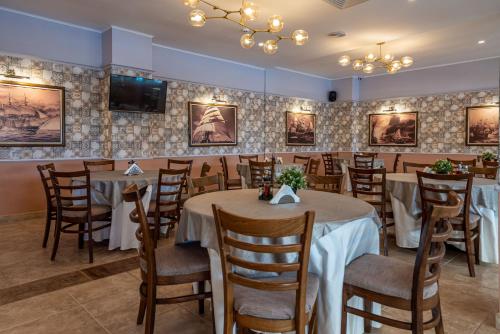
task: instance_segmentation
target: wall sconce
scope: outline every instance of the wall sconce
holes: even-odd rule
[[[7,69],[6,73],[1,73],[0,75],[6,78],[17,79],[30,79],[30,77],[28,76],[24,76],[16,75],[16,73],[14,69]]]
[[[214,94],[212,98],[212,103],[218,103],[227,104],[227,100],[224,100],[222,96],[223,95],[218,95]]]
[[[395,107],[394,106],[390,106],[386,109],[382,110],[384,112],[395,112],[397,111]]]
[[[303,111],[311,112],[312,111],[312,107],[307,105],[304,105],[299,108]]]

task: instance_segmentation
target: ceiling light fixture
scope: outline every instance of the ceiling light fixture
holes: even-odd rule
[[[255,44],[255,34],[262,33],[272,35],[272,38],[258,44],[266,54],[273,55],[278,51],[278,43],[282,40],[292,40],[297,46],[301,46],[307,43],[309,36],[305,30],[295,30],[292,34],[288,35],[280,34],[284,27],[284,22],[282,17],[278,15],[270,16],[267,22],[267,28],[263,29],[251,28],[246,22],[254,21],[257,19],[259,11],[257,6],[253,2],[246,0],[242,0],[241,7],[237,10],[227,10],[204,0],[183,0],[184,4],[193,9],[189,14],[188,19],[190,23],[193,27],[203,27],[208,19],[221,19],[230,21],[242,27],[244,32],[240,39],[240,44],[243,48],[248,49],[252,48]],[[205,12],[198,7],[202,4],[208,5],[214,11],[223,13],[217,16],[207,16]]]
[[[399,59],[395,59],[394,55],[390,54],[382,54],[382,47],[386,42],[376,43],[379,47],[379,52],[378,57],[375,53],[370,53],[362,59],[356,59],[352,62],[352,66],[354,70],[358,71],[362,71],[368,74],[372,73],[376,68],[385,68],[388,73],[392,74],[396,73],[404,67],[408,67],[412,66],[414,62],[413,58],[409,56],[405,56]],[[351,64],[351,59],[348,55],[344,55],[339,58],[338,62],[341,66],[345,67]]]

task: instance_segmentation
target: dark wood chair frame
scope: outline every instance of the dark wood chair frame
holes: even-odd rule
[[[331,153],[322,153],[322,159],[324,164],[325,174],[326,175],[333,175],[335,174],[335,170],[333,156]]]
[[[222,156],[220,159],[221,164],[223,172],[224,180],[224,189],[227,190],[231,190],[242,189],[242,187],[241,178],[234,179],[230,179],[229,176],[229,169],[226,156]]]
[[[403,161],[403,169],[404,173],[409,173],[408,170],[409,168],[424,169],[428,167],[431,168],[432,166],[432,164],[421,163],[409,162],[405,161],[404,163]]]
[[[55,223],[57,216],[57,203],[54,190],[49,172],[51,170],[56,170],[53,163],[42,165],[37,165],[37,169],[40,175],[42,183],[44,190],[46,201],[46,220],[43,239],[42,245],[43,249],[47,247],[48,240],[51,228],[52,222],[53,220]]]
[[[397,153],[395,156],[395,159],[393,165],[392,173],[397,173],[400,159],[402,155],[401,153]]]
[[[463,231],[464,238],[453,237],[448,240],[451,242],[459,242],[465,244],[469,273],[471,277],[475,277],[475,269],[474,264],[480,265],[479,249],[480,243],[480,223],[478,222],[476,227],[471,228],[470,218],[471,196],[473,181],[473,174],[451,174],[453,175],[426,173],[417,171],[417,175],[421,201],[422,205],[422,221],[426,221],[426,216],[433,205],[443,205],[446,201],[438,197],[448,195],[452,191],[464,197],[464,205],[462,213],[455,219],[450,221],[453,227],[454,231]],[[426,178],[427,180],[450,181],[462,181],[466,185],[461,189],[454,187],[453,189],[441,187],[431,184],[425,182]]]
[[[374,162],[376,155],[377,154],[354,154],[353,158],[354,160],[354,167],[357,168],[371,169],[374,168]]]
[[[179,170],[188,169],[186,177],[187,176],[191,176],[193,164],[193,160],[170,159],[169,159],[167,161],[167,169],[171,170],[174,169]],[[184,193],[186,194],[188,193],[187,188],[187,183],[185,183],[183,187]],[[182,200],[181,207],[182,209],[183,202]]]
[[[140,304],[137,319],[137,325],[142,324],[146,316],[145,334],[154,334],[154,329],[156,306],[158,304],[174,304],[198,300],[200,314],[204,314],[204,300],[213,296],[210,292],[205,292],[205,281],[211,281],[210,271],[205,271],[186,275],[162,276],[157,274],[155,254],[156,243],[148,222],[146,213],[141,199],[144,194],[146,187],[139,189],[136,184],[132,184],[123,191],[124,200],[128,202],[134,202],[137,208],[130,213],[130,219],[134,222],[140,224],[135,234],[140,243],[138,250],[140,259],[146,263],[147,267],[147,272],[141,269],[141,277],[142,281],[139,289],[140,295]],[[161,286],[185,284],[197,283],[199,292],[194,294],[168,298],[157,298],[157,286]]]
[[[312,158],[308,156],[304,156],[294,155],[293,159],[293,163],[300,164],[302,164],[304,167],[303,171],[305,172],[303,173],[307,173],[308,169],[311,159]]]
[[[252,160],[255,161],[259,161],[259,156],[257,155],[239,155],[239,162],[244,164],[245,160],[248,161]]]
[[[212,192],[223,191],[224,189],[224,178],[223,174],[219,172],[219,173],[215,175],[207,176],[196,178],[187,177],[188,191],[190,197],[192,197]],[[217,185],[216,189],[207,189],[208,187],[212,187]]]
[[[103,169],[99,169],[97,170],[110,171],[114,171],[115,169],[115,160],[84,160],[83,162],[85,170],[94,171],[93,167],[107,167]]]
[[[216,205],[212,205],[214,214],[219,245],[224,287],[224,333],[232,333],[233,323],[236,322],[240,334],[249,329],[264,332],[274,332],[279,333],[294,331],[298,334],[306,334],[305,328],[309,321],[305,310],[308,267],[315,212],[308,211],[302,216],[287,219],[271,220],[266,219],[262,220],[246,218],[233,215],[221,209]],[[233,288],[234,284],[262,291],[296,291],[296,299],[295,318],[291,320],[277,320],[260,318],[240,314],[234,311],[234,301]],[[231,253],[231,248],[256,253],[280,254],[287,253],[298,253],[297,263],[268,263],[254,262],[235,256]],[[297,272],[297,279],[284,282],[271,282],[243,276],[234,271],[234,267],[244,268],[261,272],[276,273]],[[270,245],[247,243],[234,238],[234,234],[263,238],[281,238],[289,236],[298,236],[300,243]],[[315,328],[315,309],[308,315],[311,317],[310,328]]]
[[[260,182],[263,182],[264,177],[269,177],[271,185],[274,185],[275,177],[275,167],[273,161],[265,162],[261,162],[250,160],[249,163],[251,178],[251,188],[258,188]]]
[[[317,159],[311,159],[309,165],[309,167],[307,171],[307,174],[314,175],[318,175],[319,171],[320,163],[321,165],[321,160]]]
[[[411,299],[407,300],[370,291],[344,283],[342,309],[341,333],[346,334],[347,312],[364,318],[365,333],[371,333],[371,320],[396,328],[410,331],[414,334],[423,334],[425,330],[434,328],[437,334],[444,334],[439,292],[439,287],[436,294],[430,298],[424,299],[424,289],[438,282],[441,271],[441,263],[446,251],[445,241],[449,239],[453,229],[447,218],[458,216],[464,202],[452,191],[443,205],[435,205],[428,219],[423,225],[421,237],[415,261],[412,284]],[[372,306],[374,302],[394,308],[411,312],[411,322],[397,320],[372,313]],[[362,310],[348,306],[347,302],[353,296],[364,298],[364,309]],[[432,314],[432,318],[424,322],[424,312],[429,310]]]
[[[54,170],[49,170],[50,175],[57,203],[57,209],[54,244],[50,260],[54,261],[57,253],[61,233],[78,234],[78,244],[80,249],[83,249],[84,243],[84,235],[88,234],[88,241],[89,263],[93,263],[93,232],[106,228],[111,227],[111,207],[108,213],[101,215],[92,215],[91,191],[90,182],[90,170],[70,172],[58,172]],[[63,215],[66,212],[85,212],[86,214],[81,217],[72,217]],[[85,178],[84,184],[72,184],[72,178],[81,177]],[[109,223],[94,228],[92,223],[99,221],[109,221]],[[86,195],[76,195],[72,192],[76,190],[84,190]],[[76,201],[82,201],[85,205],[72,205]],[[71,229],[78,226],[78,230]]]
[[[448,158],[446,159],[453,164],[455,166],[459,165],[459,164],[468,166],[473,167],[477,166],[476,165],[476,159],[468,160],[456,160]]]
[[[496,168],[500,167],[500,163],[497,161],[492,161],[482,160],[482,166],[485,168]]]
[[[330,192],[337,193],[342,193],[342,187],[344,178],[344,174],[330,175],[325,175],[323,176],[319,175],[307,174],[306,177],[308,185],[308,189],[311,190]]]
[[[499,167],[470,167],[468,171],[474,175],[474,177],[477,177],[489,179],[496,179],[497,174],[498,170]]]

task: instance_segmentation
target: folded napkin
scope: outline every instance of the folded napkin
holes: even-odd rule
[[[135,163],[133,163],[124,173],[124,175],[130,176],[143,174],[144,173],[140,167]]]
[[[274,196],[273,198],[269,203],[273,205],[291,203],[300,203],[300,198],[294,193],[292,188],[291,187],[287,185],[283,185],[280,189]]]

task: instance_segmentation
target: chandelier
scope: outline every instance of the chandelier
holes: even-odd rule
[[[224,9],[204,0],[184,0],[184,4],[189,7],[193,8],[188,17],[190,24],[194,27],[203,27],[208,19],[221,19],[230,21],[242,27],[244,33],[240,39],[240,43],[243,48],[248,49],[252,48],[255,44],[255,34],[265,34],[273,36],[264,42],[258,44],[266,54],[271,55],[275,54],[278,50],[278,43],[282,40],[292,40],[298,46],[302,46],[308,41],[309,37],[307,32],[303,30],[296,30],[290,35],[286,35],[280,34],[284,27],[284,22],[281,16],[275,15],[269,17],[267,27],[263,29],[252,28],[248,23],[257,19],[258,13],[258,8],[252,1],[243,0],[240,8],[236,10],[230,10]],[[211,16],[207,16],[205,12],[198,7],[202,3],[210,7],[214,11],[220,13],[220,15]]]
[[[379,47],[379,54],[378,56],[373,53],[370,53],[363,58],[365,59],[356,59],[352,62],[352,66],[354,70],[358,71],[362,71],[368,74],[372,73],[376,68],[385,68],[388,73],[393,74],[397,72],[404,67],[410,67],[414,62],[413,58],[409,56],[404,56],[399,59],[395,59],[394,55],[390,54],[386,54],[382,55],[382,47],[386,42],[382,42],[377,44]],[[339,58],[339,64],[345,67],[351,64],[351,59],[348,55],[344,55]]]

